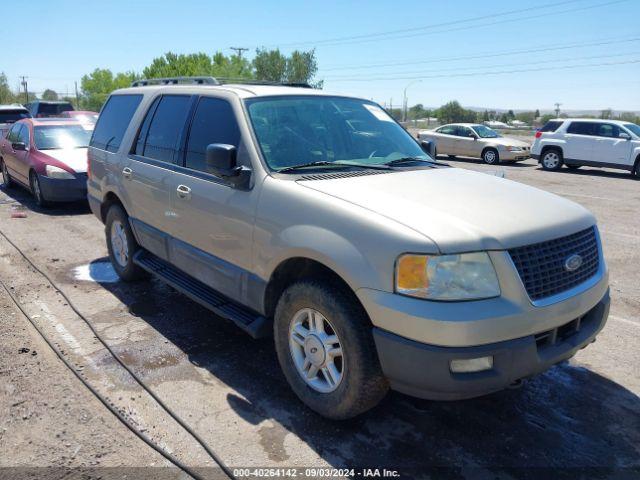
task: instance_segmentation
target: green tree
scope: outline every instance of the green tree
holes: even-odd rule
[[[602,110],[601,113],[600,118],[603,119],[612,119],[613,117],[612,109],[608,108],[609,109]]]
[[[8,104],[13,103],[19,101],[16,95],[12,91],[9,86],[7,76],[2,72],[0,72],[0,104]]]
[[[44,100],[50,101],[54,101],[58,100],[58,95],[55,91],[50,89],[46,89],[42,94],[41,99]]]
[[[274,82],[297,83],[307,83],[317,88],[321,88],[324,82],[315,80],[315,78],[318,68],[314,50],[306,52],[295,51],[288,57],[281,53],[279,49],[272,50],[258,49],[252,63],[254,70],[255,79]]]
[[[482,117],[482,121],[485,122],[490,120],[489,113],[486,109],[483,113]]]
[[[529,125],[533,124],[534,121],[537,116],[535,112],[531,111],[526,111],[524,112],[520,112],[514,116],[516,119],[525,123]]]
[[[440,107],[435,113],[441,123],[474,122],[476,121],[476,112],[465,109],[460,105],[458,101],[451,101]]]
[[[541,115],[539,109],[536,109],[535,112],[535,117],[536,119],[540,117]]]
[[[212,56],[202,52],[190,54],[176,54],[172,52],[167,52],[163,56],[154,58],[149,66],[143,69],[143,78],[155,78],[185,76],[210,76],[222,78],[244,79],[253,77],[251,62],[237,55],[228,57],[218,51]]]
[[[283,82],[286,80],[287,68],[287,57],[281,53],[279,49],[272,50],[258,49],[255,57],[253,60],[253,66],[255,70],[255,75],[258,80],[264,80],[274,82]]]
[[[82,93],[81,106],[85,109],[95,111],[99,111],[102,106],[111,92],[120,88],[128,87],[138,76],[133,72],[118,73],[115,75],[108,69],[95,69],[92,73],[83,76],[81,80],[81,89]]]

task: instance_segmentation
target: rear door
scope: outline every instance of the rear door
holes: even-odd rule
[[[167,233],[170,225],[171,205],[170,187],[179,155],[181,140],[185,134],[186,124],[194,99],[191,95],[163,95],[156,98],[147,111],[130,153],[123,166],[123,187],[128,191],[131,207],[132,220],[140,241],[144,247],[164,258],[169,257],[166,248]]]
[[[594,161],[600,162],[630,169],[633,164],[631,157],[632,143],[624,138],[620,138],[620,134],[623,130],[617,125],[606,122],[596,124],[595,136]]]
[[[576,121],[572,121],[567,128],[565,139],[566,143],[563,151],[565,160],[569,163],[573,160],[587,162],[596,161],[595,153],[596,143],[595,128],[597,124],[594,122]]]
[[[16,162],[16,152],[13,147],[12,144],[18,141],[18,135],[22,125],[17,123],[12,126],[3,142],[2,153],[3,158],[8,171],[11,176],[17,179]]]

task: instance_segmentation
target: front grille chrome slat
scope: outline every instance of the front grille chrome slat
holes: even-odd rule
[[[600,265],[600,258],[595,227],[591,227],[577,233],[553,240],[511,249],[508,251],[529,296],[533,302],[568,290],[586,281],[597,273]],[[568,271],[565,267],[565,263],[572,254],[577,254],[581,256],[582,260],[580,267],[573,271]]]

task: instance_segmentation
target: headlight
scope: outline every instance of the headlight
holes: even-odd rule
[[[517,152],[522,151],[522,149],[521,147],[513,146],[508,146],[507,149],[508,151],[513,152]]]
[[[448,301],[461,300],[483,299],[500,296],[500,289],[496,273],[490,258],[486,252],[434,256],[406,254],[399,257],[396,264],[395,288],[397,293],[426,299]]]
[[[51,178],[58,179],[73,179],[76,177],[69,172],[58,167],[50,165],[46,165],[45,169],[46,173],[46,176]]]

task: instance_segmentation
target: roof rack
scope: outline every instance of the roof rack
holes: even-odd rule
[[[302,88],[313,88],[311,85],[305,82],[281,82],[266,80],[261,80],[245,78],[221,77],[217,77],[217,80],[222,84],[232,84],[253,85],[276,86],[284,86]]]
[[[159,78],[143,79],[132,82],[131,87],[137,87],[151,85],[166,85],[189,84],[193,84],[220,85],[220,82],[216,78],[209,76],[182,76],[180,77],[171,77]]]
[[[283,86],[302,88],[314,88],[306,82],[278,82],[266,80],[259,80],[244,78],[220,77],[216,78],[208,76],[182,76],[180,77],[172,77],[158,78],[142,79],[132,82],[131,87],[136,87],[152,85],[169,85],[188,84],[211,85],[235,84],[250,85]]]

